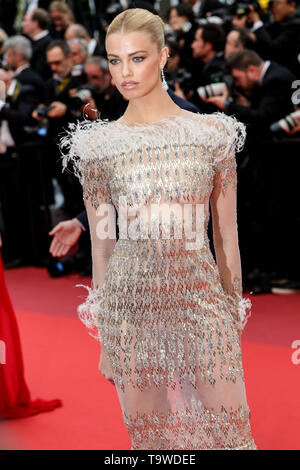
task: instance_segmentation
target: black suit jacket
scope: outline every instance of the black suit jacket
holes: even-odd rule
[[[32,51],[31,66],[44,80],[48,80],[52,75],[51,69],[48,65],[46,57],[46,51],[47,47],[52,40],[52,36],[48,33],[47,35],[40,39],[35,41],[31,40]]]
[[[105,52],[105,49],[104,44],[102,44],[97,41],[95,48],[92,54],[92,56],[104,56]]]
[[[69,95],[69,90],[76,89],[85,83],[85,75],[74,76],[70,74],[61,82],[57,82],[52,76],[46,83],[46,100],[40,103],[44,103],[48,106],[54,101],[58,101],[64,103],[67,107],[67,112],[63,117],[59,118],[55,118],[49,119],[49,130],[47,139],[53,143],[57,143],[59,139],[59,136],[63,129],[67,128],[69,123],[77,120],[78,119],[72,114],[71,99]]]
[[[183,109],[185,109],[192,112],[198,113],[200,111],[199,110],[196,106],[189,102],[181,98],[174,94],[174,93],[169,87],[167,91],[169,95],[176,104]],[[86,211],[82,211],[76,218],[82,223],[86,230],[90,230],[89,229],[88,219]]]
[[[0,27],[4,29],[8,35],[9,36],[14,35],[15,33],[13,26],[14,22],[17,12],[17,2],[14,0],[0,0]]]
[[[267,24],[259,28],[255,31],[256,41],[256,51],[265,59],[274,60],[289,69],[294,73],[298,73],[299,69],[296,65],[296,54],[297,56],[300,50],[296,51],[296,46],[300,36],[300,14],[298,11],[295,15],[281,22],[275,22]]]
[[[256,87],[250,98],[251,106],[247,107],[234,102],[229,104],[226,108],[226,113],[235,115],[241,121],[249,125],[249,136],[254,137],[267,136],[269,133],[269,125],[293,111],[293,106],[291,100],[292,89],[291,84],[296,78],[289,70],[275,62],[271,62],[263,78],[261,85]]]
[[[32,113],[39,103],[44,101],[45,97],[45,87],[44,83],[38,74],[29,67],[20,72],[15,78],[17,82],[14,95],[12,97],[8,97],[6,103],[0,112],[0,120],[7,120],[8,122],[10,132],[17,146],[30,138],[24,129],[24,126],[36,125],[36,123],[31,116]]]
[[[211,12],[217,9],[224,7],[218,0],[202,0],[200,6],[197,16],[199,18],[205,17],[205,16],[207,12]]]

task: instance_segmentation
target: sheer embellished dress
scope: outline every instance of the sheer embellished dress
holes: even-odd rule
[[[183,110],[178,114],[147,124],[129,125],[124,118],[110,122],[99,120],[74,124],[62,139],[64,166],[71,164],[81,181],[90,227],[93,264],[93,281],[85,301],[78,309],[80,318],[99,340],[118,394],[125,424],[131,439],[133,449],[256,449],[250,426],[250,411],[247,401],[241,352],[241,333],[250,314],[251,301],[242,296],[240,260],[236,254],[237,228],[235,203],[237,183],[235,152],[242,148],[245,138],[245,126],[233,118],[220,113],[201,115]],[[215,246],[217,263],[211,253],[207,231],[211,205]],[[118,213],[119,239],[115,239],[115,207]],[[231,226],[231,234],[224,229]]]

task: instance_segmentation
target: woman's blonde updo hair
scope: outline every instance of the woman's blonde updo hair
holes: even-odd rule
[[[152,13],[146,9],[138,8],[133,8],[124,11],[116,16],[110,24],[107,30],[106,39],[110,34],[117,33],[125,33],[141,31],[149,33],[153,42],[157,44],[159,52],[165,45],[164,28],[164,23],[160,16]]]

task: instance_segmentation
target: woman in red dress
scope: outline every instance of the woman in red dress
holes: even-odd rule
[[[0,419],[6,419],[21,418],[37,414],[41,412],[50,411],[57,407],[62,405],[61,399],[45,400],[40,399],[31,400],[30,393],[24,378],[24,370],[19,332],[13,307],[5,284],[4,271],[0,249]],[[1,234],[0,236],[0,248],[2,247]]]

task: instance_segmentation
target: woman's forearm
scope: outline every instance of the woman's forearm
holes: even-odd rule
[[[233,295],[242,295],[242,274],[240,253],[237,239],[232,239],[227,241],[214,239],[214,244],[217,264],[219,271],[223,288],[226,293]]]

